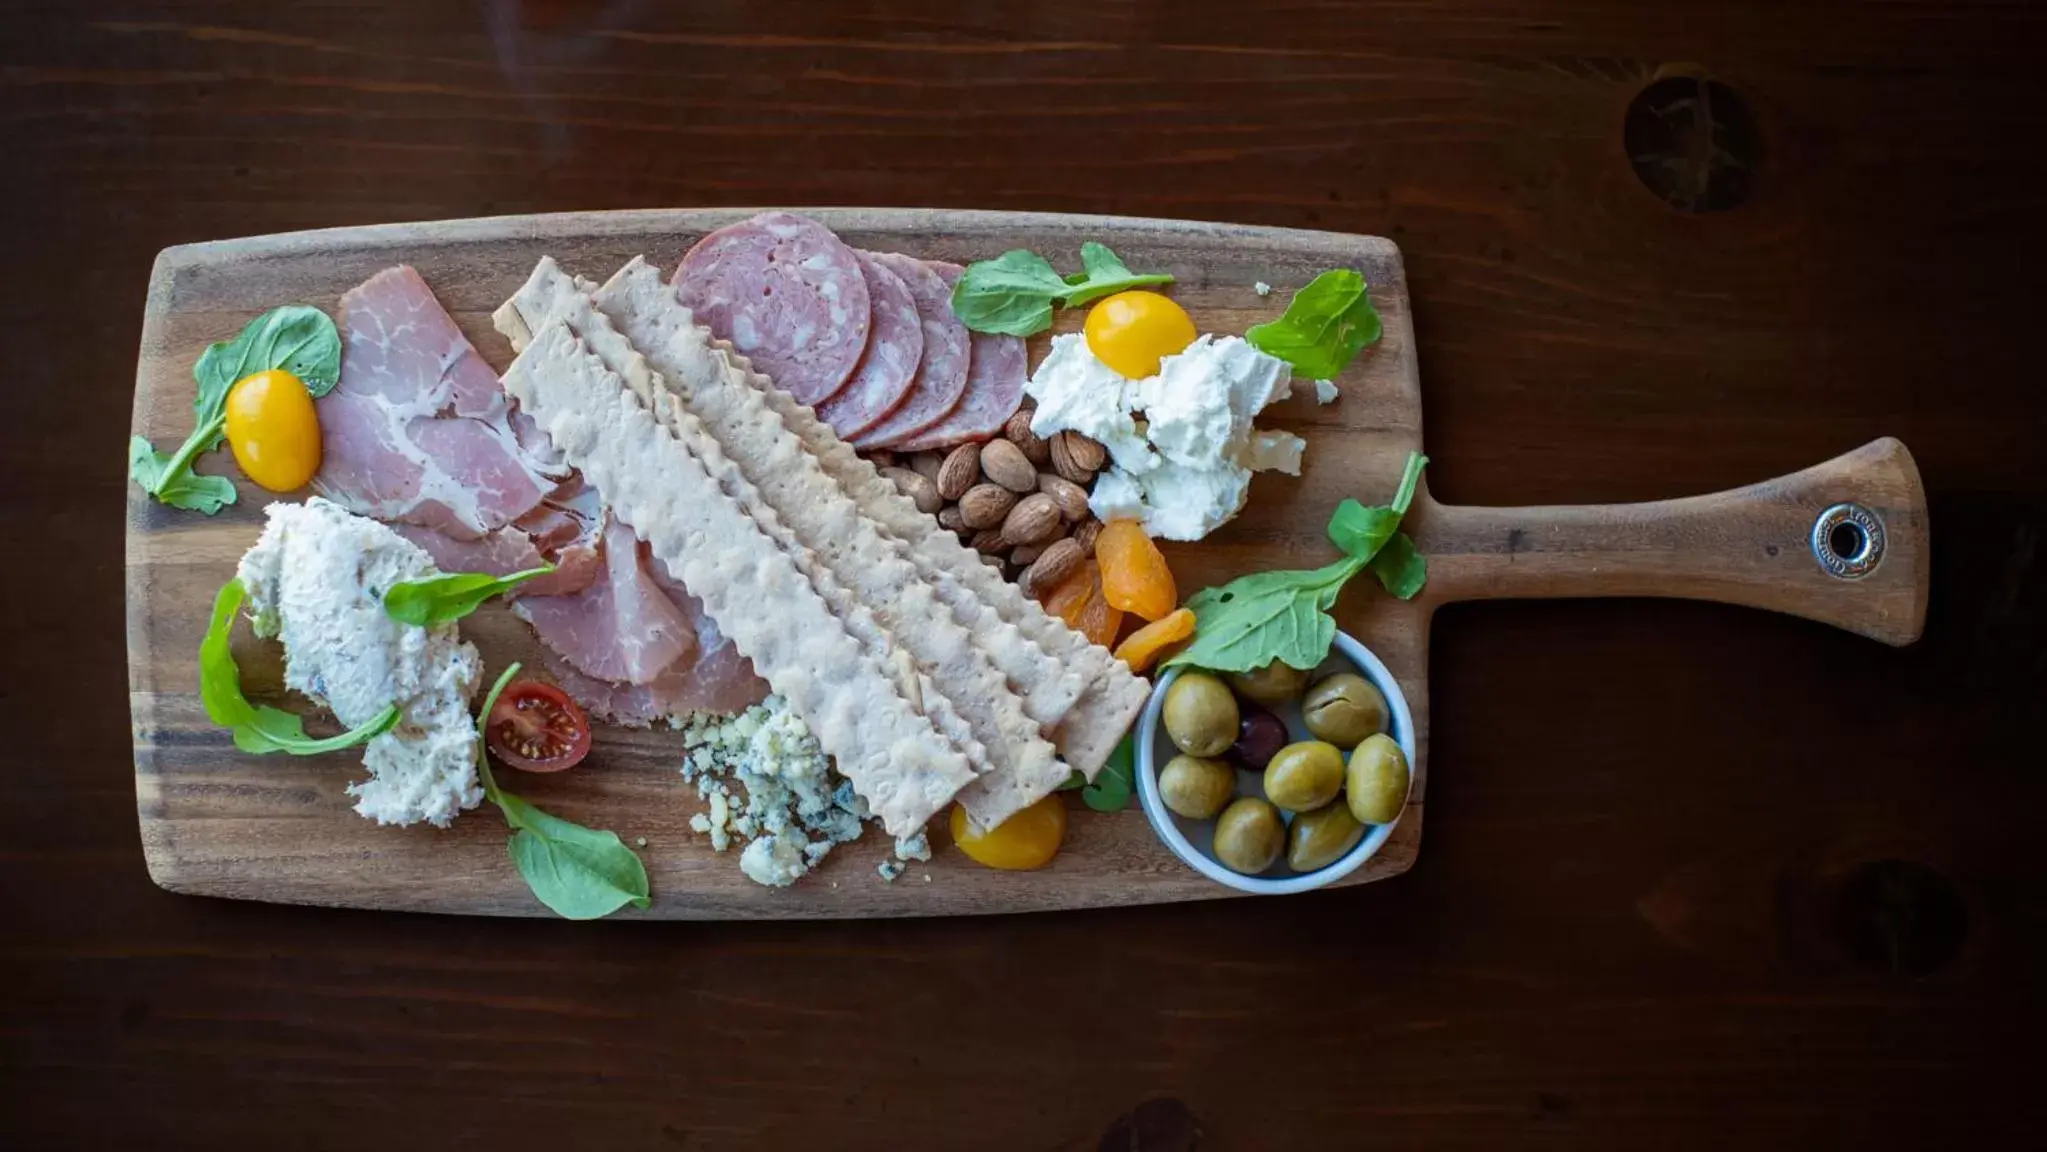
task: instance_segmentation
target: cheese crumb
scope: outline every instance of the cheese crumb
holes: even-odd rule
[[[883,860],[877,866],[877,873],[884,882],[893,883],[907,868],[901,863],[890,860]]]
[[[1254,290],[1258,296],[1262,297],[1269,296],[1272,290],[1272,286],[1268,283],[1259,281],[1254,284]]]
[[[858,839],[870,814],[866,804],[836,770],[811,733],[780,696],[772,696],[736,715],[696,713],[682,725],[685,753],[681,771],[710,809],[691,818],[691,829],[709,837],[714,851],[725,852],[736,839],[747,841],[739,862],[743,874],[766,886],[786,886],[813,869],[836,845]],[[732,791],[734,784],[744,791],[743,801]]]
[[[1325,379],[1312,381],[1317,405],[1327,405],[1334,402],[1339,396],[1338,388],[1334,381]]]

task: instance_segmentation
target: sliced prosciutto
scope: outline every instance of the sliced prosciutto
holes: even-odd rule
[[[972,440],[985,440],[997,433],[1022,404],[1028,364],[1025,342],[1016,336],[974,333],[971,339],[972,351],[965,390],[959,405],[948,416],[927,429],[891,445],[899,453],[947,448]]]
[[[580,593],[560,596],[523,596],[513,603],[514,611],[534,627],[540,639],[582,673],[596,679],[643,685],[655,680],[679,662],[693,661],[697,653],[697,627],[655,579],[650,563],[632,529],[613,518],[603,530],[604,572]]]
[[[870,294],[872,323],[865,352],[846,386],[816,407],[816,415],[832,427],[841,439],[850,439],[878,423],[897,408],[910,391],[924,347],[924,336],[916,302],[903,280],[868,253],[858,251],[857,257]]]
[[[341,297],[344,355],[337,387],[317,402],[322,438],[322,465],[312,484],[316,491],[350,510],[382,521],[422,525],[459,538],[478,538],[500,529],[536,507],[565,472],[547,444],[523,443],[512,422],[513,414],[492,373],[414,269],[401,265],[381,272]]]
[[[674,278],[678,299],[718,338],[726,341],[800,403],[815,406],[847,384],[866,347],[872,318],[868,286],[852,250],[819,222],[787,212],[769,212],[720,228],[701,239],[682,259]]]
[[[950,288],[964,269],[957,265],[938,261],[921,261],[898,254],[872,254],[875,260],[905,281],[917,306],[924,337],[924,351],[910,393],[890,415],[851,440],[858,449],[891,447],[896,441],[909,438],[943,420],[959,403],[966,386],[971,348],[968,329],[951,313]]]
[[[476,539],[460,539],[420,525],[392,525],[395,531],[427,552],[438,569],[445,573],[480,573],[500,577],[532,569],[550,562],[535,545],[534,539],[515,527],[501,528]],[[594,552],[566,564],[555,562],[556,571],[521,583],[504,594],[509,599],[525,596],[568,596],[588,588],[603,569]]]

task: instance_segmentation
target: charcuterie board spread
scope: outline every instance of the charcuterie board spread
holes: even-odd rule
[[[484,914],[697,918],[897,916],[1019,911],[1199,899],[1270,880],[1274,891],[1387,878],[1416,859],[1427,780],[1427,623],[1440,603],[1491,596],[1680,595],[1772,608],[1908,643],[1924,619],[1927,544],[1923,497],[1909,453],[1887,440],[1789,477],[1721,495],[1619,508],[1456,509],[1428,498],[1414,334],[1399,251],[1380,238],[1180,222],[1004,213],[834,209],[593,213],[347,229],[186,246],[161,254],[148,293],[130,453],[128,619],[139,816],[151,875],[178,892],[303,903]]]

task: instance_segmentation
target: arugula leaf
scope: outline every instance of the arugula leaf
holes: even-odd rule
[[[233,340],[211,344],[193,367],[198,389],[194,399],[195,429],[175,454],[166,457],[141,437],[132,437],[129,450],[130,476],[141,488],[164,503],[213,515],[236,499],[233,483],[223,477],[194,475],[189,468],[198,456],[218,448],[225,437],[225,402],[234,382],[257,372],[280,368],[298,377],[315,399],[328,393],[338,381],[342,346],[334,322],[317,308],[291,304],[265,313],[251,321]]]
[[[429,626],[458,620],[472,613],[486,600],[506,592],[529,580],[556,571],[550,564],[500,577],[479,573],[454,573],[394,584],[386,593],[383,601],[386,613],[391,618],[405,624]]]
[[[1068,277],[1067,284],[1074,289],[1066,294],[1061,305],[1071,309],[1126,289],[1169,283],[1174,279],[1170,274],[1134,274],[1113,251],[1101,243],[1088,241],[1080,247],[1083,269],[1078,278]]]
[[[600,919],[628,903],[643,909],[651,906],[648,877],[640,859],[614,832],[593,830],[553,816],[512,793],[499,792],[498,803],[515,832],[508,844],[509,855],[537,899],[568,920]]]
[[[1415,494],[1427,457],[1411,452],[1392,505],[1370,508],[1347,498],[1333,514],[1326,530],[1332,541],[1347,554],[1345,558],[1311,571],[1282,570],[1251,574],[1196,594],[1185,603],[1196,615],[1195,642],[1161,663],[1161,667],[1189,665],[1220,672],[1249,671],[1277,661],[1299,669],[1313,669],[1326,658],[1335,633],[1335,621],[1328,615],[1345,583],[1369,565],[1389,592],[1405,600],[1414,597],[1426,580],[1426,561],[1398,525]]]
[[[1091,809],[1102,812],[1120,811],[1128,805],[1133,791],[1135,754],[1133,737],[1127,735],[1117,746],[1098,773],[1094,781],[1082,788],[1082,799]]]
[[[1054,305],[1074,307],[1126,289],[1168,283],[1174,278],[1167,273],[1134,274],[1108,246],[1090,240],[1081,246],[1082,270],[1062,278],[1043,257],[1024,249],[1011,250],[994,259],[969,264],[953,288],[951,303],[956,317],[971,330],[1028,337],[1051,326]]]
[[[589,829],[554,816],[498,786],[488,764],[485,727],[495,703],[522,666],[515,662],[506,668],[486,695],[477,720],[476,756],[479,775],[488,798],[499,807],[514,832],[508,843],[509,856],[537,899],[557,914],[574,921],[600,918],[629,903],[643,909],[650,906],[649,881],[641,859],[612,832]]]
[[[1347,268],[1324,272],[1295,294],[1280,319],[1248,328],[1244,336],[1254,347],[1289,363],[1304,378],[1322,380],[1335,378],[1363,348],[1381,338],[1383,325],[1371,302],[1363,275]]]
[[[401,715],[395,702],[369,722],[332,737],[317,739],[306,736],[300,716],[276,708],[251,704],[240,689],[238,666],[228,645],[233,623],[247,593],[243,584],[237,579],[228,581],[217,593],[212,615],[200,649],[202,703],[211,721],[231,730],[236,747],[257,755],[280,751],[296,755],[312,755],[341,750],[360,744],[393,728]]]
[[[1056,787],[1055,791],[1072,791],[1082,789],[1090,784],[1085,775],[1077,769],[1071,771],[1067,780]]]
[[[1403,532],[1396,533],[1372,559],[1369,566],[1385,590],[1401,600],[1411,600],[1420,590],[1426,581],[1427,571],[1426,559],[1411,539]]]

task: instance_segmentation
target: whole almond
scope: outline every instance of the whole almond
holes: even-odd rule
[[[1036,491],[1037,471],[1019,447],[1006,439],[995,439],[983,447],[980,457],[980,468],[988,479],[1020,494],[1026,494]]]
[[[1061,434],[1066,441],[1067,452],[1076,466],[1090,472],[1098,471],[1105,465],[1107,455],[1106,448],[1100,443],[1076,431],[1068,430]]]
[[[942,454],[934,450],[916,452],[910,456],[908,462],[911,469],[918,474],[935,482],[944,458]]]
[[[1003,429],[1003,434],[1006,439],[1015,444],[1034,465],[1043,466],[1050,462],[1050,449],[1048,441],[1032,432],[1030,425],[1034,414],[1034,408],[1021,408],[1010,416]]]
[[[978,531],[970,542],[970,546],[988,558],[1000,564],[1000,553],[1004,552],[1008,546],[1000,530],[991,528]]]
[[[1019,567],[1024,567],[1035,561],[1042,552],[1043,548],[1039,545],[1020,545],[1011,550],[1008,557],[1010,563]]]
[[[957,501],[980,478],[981,445],[970,441],[955,448],[944,457],[935,479],[940,496],[949,501]]]
[[[1001,524],[1017,502],[1017,494],[999,485],[991,483],[979,483],[964,492],[959,502],[962,523],[968,527],[978,529],[992,529]]]
[[[1103,528],[1103,524],[1098,520],[1090,518],[1081,521],[1075,527],[1070,538],[1080,547],[1083,557],[1090,557],[1094,555],[1096,542]]]
[[[881,475],[894,483],[898,490],[913,501],[921,512],[936,514],[944,505],[934,482],[914,471],[892,467],[879,470]]]
[[[937,514],[937,520],[941,526],[956,532],[969,531],[963,520],[961,511],[957,505],[948,505],[940,510]]]
[[[1062,523],[1058,506],[1048,495],[1035,493],[1022,499],[1012,508],[1003,521],[1002,531],[1005,538],[1012,545],[1041,544],[1056,534]]]
[[[1049,439],[1049,460],[1056,474],[1067,481],[1084,486],[1093,481],[1094,469],[1082,467],[1073,454],[1073,449],[1068,440],[1071,432],[1062,432]]]
[[[1059,507],[1062,516],[1069,521],[1078,521],[1089,514],[1088,493],[1083,487],[1054,473],[1042,473],[1037,478],[1037,491],[1050,496]]]
[[[1085,560],[1080,545],[1070,538],[1055,541],[1046,547],[1018,579],[1027,595],[1038,596],[1061,583]]]

